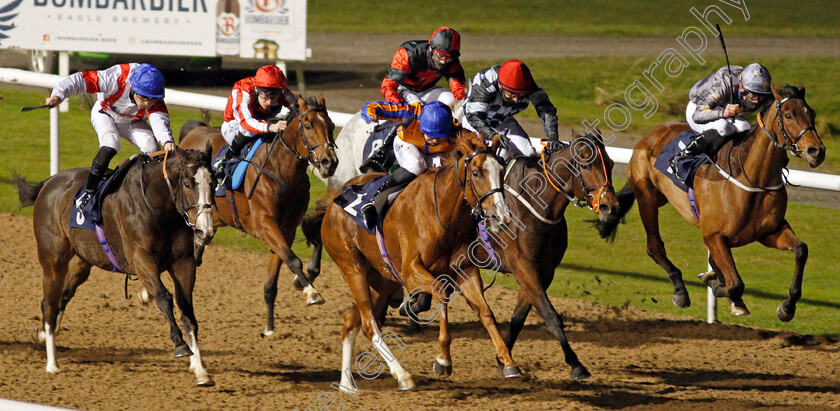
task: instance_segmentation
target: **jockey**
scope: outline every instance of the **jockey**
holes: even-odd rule
[[[255,76],[242,79],[235,83],[227,102],[223,117],[224,121],[221,127],[222,136],[230,146],[223,160],[215,165],[216,176],[220,180],[224,178],[223,165],[239,155],[243,147],[246,143],[260,134],[269,133],[276,133],[285,129],[287,121],[269,121],[279,114],[283,107],[287,108],[293,113],[297,111],[294,95],[288,90],[285,75],[281,69],[272,65],[267,65],[258,69]]]
[[[544,90],[540,89],[535,82],[527,66],[519,60],[510,60],[499,66],[494,66],[478,72],[472,82],[465,105],[463,126],[472,131],[477,131],[489,137],[508,129],[508,138],[512,144],[510,148],[520,155],[527,156],[537,155],[528,136],[513,116],[527,108],[529,103],[533,104],[542,122],[548,141],[545,148],[551,152],[559,150],[563,145],[559,142],[558,125],[555,107]],[[503,149],[502,157],[506,159],[510,157],[510,153]]]
[[[402,103],[372,102],[366,104],[362,110],[362,118],[370,124],[380,120],[403,123],[398,129],[394,142],[394,153],[399,166],[392,174],[391,178],[380,189],[373,202],[362,207],[365,222],[370,230],[376,225],[377,219],[385,210],[388,204],[389,189],[398,187],[402,188],[431,166],[439,165],[439,159],[457,147],[455,136],[461,126],[453,119],[450,106],[438,101],[433,101],[424,106],[419,103],[407,104]]]
[[[459,60],[460,50],[460,36],[457,31],[448,27],[441,27],[436,30],[427,41],[419,40],[407,41],[400,46],[394,56],[390,67],[381,85],[381,92],[387,102],[398,103],[428,103],[432,101],[440,101],[453,108],[455,101],[464,99],[466,95],[466,87],[465,74]],[[449,82],[451,92],[435,85],[443,75]]]
[[[164,78],[160,71],[154,66],[150,64],[127,63],[113,66],[104,70],[77,72],[63,79],[52,91],[51,96],[46,98],[45,104],[53,108],[62,101],[71,96],[87,93],[98,93],[97,100],[93,105],[91,112],[91,122],[98,136],[100,148],[93,160],[84,192],[76,201],[75,206],[80,209],[89,201],[106,171],[111,160],[121,147],[121,137],[136,145],[143,153],[148,154],[157,151],[160,143],[168,151],[173,150],[175,146],[170,127],[170,120],[167,108],[164,102]]]
[[[694,140],[672,159],[670,163],[673,169],[678,161],[686,157],[704,153],[712,155],[726,143],[733,134],[749,130],[751,126],[749,121],[740,114],[747,112],[753,112],[762,108],[772,100],[771,83],[772,79],[768,70],[759,64],[753,63],[743,68],[739,66],[724,66],[711,75],[697,82],[691,89],[689,95],[690,100],[686,109],[686,119],[692,130],[700,134]]]

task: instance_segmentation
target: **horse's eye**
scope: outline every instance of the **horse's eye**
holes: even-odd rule
[[[187,181],[184,182],[184,187],[188,189],[191,187],[189,182]]]
[[[311,129],[311,125],[310,124],[306,124],[305,123],[304,128],[308,130]]]
[[[590,164],[588,163],[584,164],[581,164],[581,168],[585,170],[589,169],[590,168]]]
[[[473,177],[474,176],[478,176],[479,174],[478,170],[472,170]]]
[[[788,120],[791,120],[792,119],[792,115],[790,113],[786,113],[788,114],[785,114],[785,118]]]

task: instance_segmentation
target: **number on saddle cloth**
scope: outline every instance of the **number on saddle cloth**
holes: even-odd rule
[[[70,215],[70,228],[84,228],[90,230],[95,230],[95,224],[101,224],[102,220],[101,209],[105,196],[119,188],[127,172],[137,161],[141,156],[135,155],[112,171],[107,171],[103,180],[99,182],[96,190],[89,200],[82,208],[81,212],[74,206]],[[85,189],[85,185],[84,184],[74,196],[74,201],[80,197]]]
[[[677,171],[686,183],[684,183],[677,178],[670,166],[670,160],[685,148],[697,135],[693,130],[686,130],[681,133],[666,145],[657,156],[654,167],[670,178],[675,185],[683,191],[688,192],[689,187],[693,187],[693,182],[694,174],[701,165],[708,162],[708,157],[704,154],[683,158],[676,163]]]
[[[342,188],[342,192],[334,199],[335,203],[342,207],[345,211],[359,226],[370,234],[374,234],[374,230],[368,230],[365,225],[362,211],[361,210],[362,206],[371,202],[384,184],[391,178],[391,174],[386,174],[361,185],[347,185]]]
[[[248,161],[242,161],[235,159],[223,165],[224,174],[229,178],[225,178],[225,184],[218,184],[216,188],[215,196],[223,198],[226,194],[226,189],[231,189],[236,190],[240,189],[250,162]],[[247,153],[245,157],[247,160],[251,160],[259,147],[263,144],[264,138],[256,138],[246,143],[242,150]],[[212,161],[212,165],[223,160],[229,148],[229,144],[218,151]]]
[[[393,141],[401,123],[386,123],[376,127],[376,131],[368,138],[365,144],[362,158],[365,160],[359,168],[360,172],[365,173],[370,171],[375,172],[386,172],[395,164],[396,160],[393,150]]]

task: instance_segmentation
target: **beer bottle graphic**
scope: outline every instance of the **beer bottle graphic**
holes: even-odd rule
[[[219,0],[217,6],[216,33],[216,51],[218,55],[238,55],[240,48],[240,9],[238,0]]]

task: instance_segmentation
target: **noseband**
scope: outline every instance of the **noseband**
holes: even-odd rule
[[[303,125],[303,119],[308,113],[315,112],[324,113],[325,117],[327,114],[326,109],[318,107],[319,108],[310,108],[297,116],[298,123],[297,134],[301,139],[307,151],[306,155],[302,155],[297,149],[292,147],[281,137],[284,132],[278,133],[277,139],[279,139],[287,150],[293,154],[297,160],[307,160],[312,165],[316,167],[320,160],[320,158],[315,151],[319,147],[324,146],[328,149],[336,150],[336,146],[331,136],[326,136],[326,142],[317,144],[313,146],[308,140]]]
[[[768,131],[763,122],[761,117],[761,113],[757,113],[757,123],[767,137],[773,142],[776,147],[788,150],[792,154],[801,158],[802,150],[798,148],[798,143],[804,134],[809,131],[817,132],[816,131],[814,124],[812,124],[800,131],[795,140],[790,137],[787,132],[782,118],[781,111],[782,105],[786,102],[793,99],[798,99],[804,102],[804,98],[794,97],[787,97],[783,99],[775,101],[776,108],[776,112],[775,116],[785,142],[780,144],[779,140],[773,134]]]
[[[202,213],[212,208],[211,204],[199,204],[187,205],[183,188],[181,188],[184,177],[184,170],[190,168],[207,167],[203,164],[187,164],[179,169],[178,185],[181,191],[180,199],[176,196],[175,191],[169,179],[166,167],[169,151],[165,151],[163,162],[163,176],[177,210],[184,220],[187,225],[195,232],[197,220]],[[195,221],[191,222],[189,218],[189,211],[195,208],[199,209],[197,210]],[[208,173],[210,172],[208,168]]]
[[[573,160],[577,174],[579,183],[584,193],[586,201],[582,201],[577,199],[557,186],[553,181],[550,176],[547,169],[547,163],[544,149],[541,154],[543,171],[546,178],[554,189],[566,196],[570,203],[582,208],[587,207],[597,213],[599,212],[601,199],[612,187],[609,175],[607,172],[603,153],[601,148],[598,144],[594,144],[602,160],[602,169],[604,173],[604,184],[589,189],[584,181],[580,167],[580,162]]]

